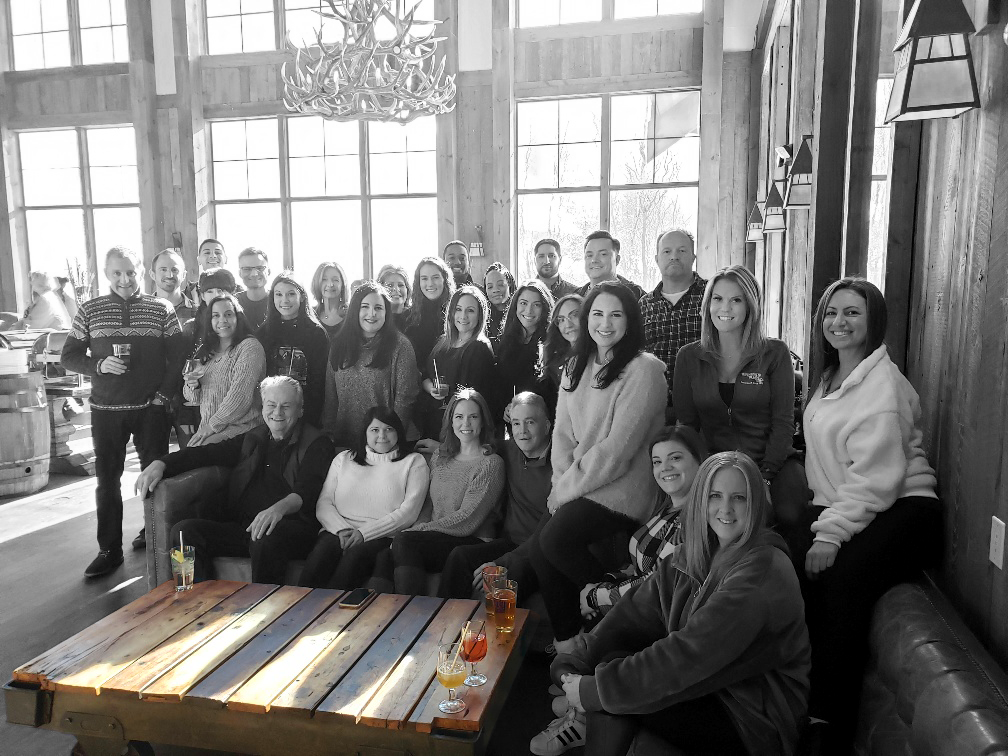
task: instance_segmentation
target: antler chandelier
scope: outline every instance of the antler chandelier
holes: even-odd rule
[[[435,59],[437,44],[445,38],[432,36],[439,21],[413,21],[417,6],[403,14],[401,0],[325,0],[332,12],[320,11],[322,16],[339,22],[342,27],[342,41],[324,43],[321,28],[317,30],[315,43],[304,48],[288,40],[288,46],[296,52],[292,67],[285,61],[282,71],[284,82],[284,103],[288,110],[338,121],[362,120],[407,123],[422,115],[443,114],[453,110],[456,88],[453,75],[444,76],[445,58]],[[375,26],[383,19],[390,24],[395,34],[389,39],[378,39]]]

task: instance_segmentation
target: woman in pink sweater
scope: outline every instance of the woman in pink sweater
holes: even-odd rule
[[[546,505],[551,515],[532,538],[531,558],[555,633],[557,651],[564,650],[582,625],[578,593],[585,584],[599,582],[607,571],[588,549],[590,545],[620,532],[631,533],[651,517],[658,502],[647,444],[662,429],[667,395],[665,364],[643,349],[643,324],[638,304],[627,287],[614,283],[605,283],[591,289],[580,311],[580,333],[561,383],[552,443],[552,490]]]

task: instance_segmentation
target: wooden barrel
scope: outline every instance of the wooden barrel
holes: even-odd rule
[[[45,487],[49,480],[50,448],[50,428],[43,379],[39,371],[20,374],[0,374],[0,497],[21,496],[35,492]]]

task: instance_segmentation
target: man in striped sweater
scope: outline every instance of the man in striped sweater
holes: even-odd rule
[[[118,246],[107,251],[103,270],[110,284],[110,292],[81,304],[62,353],[61,365],[68,370],[91,376],[92,434],[95,452],[98,555],[85,570],[86,577],[103,576],[123,564],[122,526],[123,506],[120,481],[124,469],[127,445],[132,435],[142,468],[167,453],[169,422],[165,406],[178,391],[187,345],[172,305],[166,300],[141,293],[143,266],[140,257],[129,248]]]

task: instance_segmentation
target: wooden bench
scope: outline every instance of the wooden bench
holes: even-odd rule
[[[447,695],[434,676],[440,639],[456,639],[466,620],[485,620],[481,602],[384,594],[357,610],[338,607],[342,591],[207,580],[180,594],[168,582],[15,670],[12,681],[5,687],[8,721],[73,734],[88,755],[119,754],[130,740],[255,754],[324,753],[328,754],[391,753],[470,755],[483,753],[524,654],[534,621],[525,610],[518,610],[513,634],[498,634],[488,625],[489,650],[479,669],[489,678],[485,686],[458,690],[468,708],[458,715],[441,714],[436,705]]]

